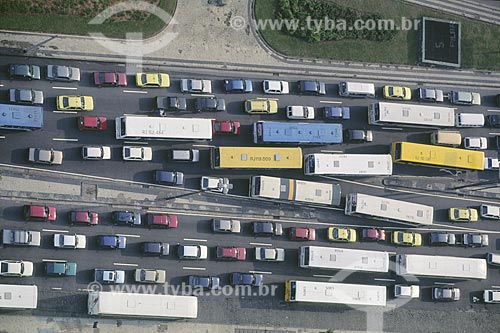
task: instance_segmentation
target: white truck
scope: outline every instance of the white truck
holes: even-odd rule
[[[30,246],[40,246],[41,237],[40,232],[36,231],[20,230],[13,230],[3,229],[3,244],[6,245]]]
[[[233,189],[233,184],[231,184],[228,178],[221,178],[217,177],[203,176],[201,179],[201,183],[200,185],[202,190],[206,190],[215,192],[219,192],[224,194],[228,194],[229,190]]]

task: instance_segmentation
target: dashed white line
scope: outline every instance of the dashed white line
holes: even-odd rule
[[[389,130],[395,130],[402,131],[403,129],[404,128],[390,127],[382,127],[382,129]]]
[[[321,152],[330,153],[341,153],[344,151],[338,150],[321,150]]]
[[[121,236],[134,238],[138,238],[142,237],[140,235],[126,234],[116,234],[117,236]]]
[[[499,288],[500,290],[500,286],[493,285],[493,286],[490,287],[492,288]]]
[[[137,267],[138,265],[138,264],[122,263],[113,263],[113,265],[118,266],[124,266]]]
[[[211,94],[191,94],[192,97],[215,97],[215,95]]]
[[[185,270],[196,270],[205,271],[206,269],[207,268],[197,267],[181,267]]]
[[[132,141],[124,141],[125,144],[133,144],[144,145],[148,145],[148,142],[144,142]]]
[[[64,230],[48,229],[42,229],[42,231],[48,232],[63,233],[67,233],[70,231]]]
[[[314,277],[329,278],[335,278],[335,276],[326,275],[316,274],[312,276]]]
[[[79,88],[75,87],[67,87],[53,86],[52,89],[70,90],[76,90]]]
[[[454,283],[440,282],[434,282],[434,284],[439,285],[455,285]]]
[[[391,255],[396,255],[396,252],[391,252],[387,251],[388,254]]]
[[[0,83],[0,87],[3,87],[5,85],[1,84]]]
[[[74,142],[78,142],[78,139],[76,138],[52,138],[53,141],[63,141]]]
[[[67,262],[66,260],[50,259],[42,259],[42,262]]]
[[[340,101],[320,101],[320,103],[324,103],[337,104],[342,104],[342,102]]]
[[[378,278],[374,278],[374,280],[379,281],[395,282],[397,280],[393,279]]]
[[[199,144],[201,145],[193,145],[193,147],[210,148],[215,147],[214,145],[203,145]]]
[[[203,239],[186,238],[185,238],[182,240],[187,241],[203,242],[207,242],[207,240]]]
[[[91,289],[87,289],[85,288],[81,289],[83,288],[78,288],[77,291],[83,291],[87,292],[94,291]]]
[[[52,290],[62,290],[62,288],[60,287],[51,287]]]
[[[144,94],[148,94],[148,91],[138,90],[123,90],[124,93],[133,93]]]
[[[5,139],[7,137],[3,136],[0,136],[0,139]]]
[[[77,114],[77,112],[75,111],[67,111],[53,110],[53,113],[69,114]]]
[[[500,133],[496,133],[492,132],[494,133],[487,133],[490,135],[500,135]]]
[[[248,272],[250,273],[257,274],[261,274],[272,275],[272,272],[264,271],[255,271],[251,270],[251,271]]]
[[[489,109],[486,111],[493,112],[500,112],[500,110],[493,109]]]
[[[263,246],[272,246],[272,244],[268,243],[257,243],[251,242],[248,244],[252,245]]]

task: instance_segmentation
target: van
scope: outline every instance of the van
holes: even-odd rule
[[[455,118],[455,126],[458,127],[483,127],[485,123],[485,119],[483,114],[471,113],[456,113]]]
[[[199,150],[195,149],[171,149],[169,152],[169,157],[171,161],[180,162],[198,162],[199,160]]]
[[[349,97],[370,98],[375,98],[375,87],[373,83],[369,83],[351,82],[343,81],[339,83],[339,96]]]
[[[432,133],[431,132],[430,140],[432,144],[437,145],[450,146],[455,147],[459,147],[461,144],[462,139],[461,135],[459,131],[453,131],[439,130]]]
[[[458,91],[451,91],[449,95],[450,102],[453,104],[464,105],[481,105],[481,97],[479,93],[472,92]]]
[[[483,297],[485,303],[500,303],[500,290],[484,290]]]
[[[500,254],[491,253],[487,253],[487,262],[489,265],[500,266]]]

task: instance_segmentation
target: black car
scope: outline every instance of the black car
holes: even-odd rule
[[[164,242],[143,242],[142,245],[142,254],[145,255],[160,256],[164,256],[169,255],[169,252],[170,248],[168,243]]]
[[[139,212],[125,211],[113,211],[112,214],[112,220],[115,225],[121,224],[133,226],[141,225],[141,216]]]
[[[491,127],[500,127],[500,116],[498,115],[488,115],[487,118],[487,124]]]
[[[257,287],[262,285],[263,276],[262,274],[246,273],[232,273],[230,276],[230,283],[235,286],[242,285],[257,286]]]
[[[320,81],[319,81],[300,80],[298,84],[298,89],[300,94],[317,95],[325,95],[326,93],[325,83]]]
[[[447,245],[456,245],[456,238],[454,234],[447,232],[431,232],[430,239],[430,245],[444,246]]]
[[[196,110],[199,112],[205,111],[214,112],[225,111],[226,107],[225,106],[225,100],[223,99],[219,99],[215,97],[201,97],[196,99]]]
[[[279,223],[267,222],[254,222],[253,221],[252,226],[253,233],[257,235],[272,236],[274,235],[279,236],[283,234],[283,229],[281,224]]]
[[[38,80],[41,78],[41,74],[40,67],[38,66],[26,64],[11,64],[9,67],[9,73],[10,79],[34,80]]]
[[[165,171],[157,170],[154,174],[154,179],[157,184],[172,185],[183,185],[184,175],[182,172],[172,171]]]
[[[237,79],[227,79],[225,80],[224,81],[224,88],[226,93],[250,93],[253,91],[252,82],[251,80]]]
[[[193,287],[200,287],[206,289],[218,289],[220,286],[220,281],[219,277],[205,276],[188,276],[188,284]]]
[[[346,141],[358,143],[372,142],[373,140],[373,132],[370,130],[356,129],[352,129],[354,130],[346,130],[345,133]]]

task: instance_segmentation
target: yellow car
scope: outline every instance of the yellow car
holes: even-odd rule
[[[387,99],[398,100],[411,100],[411,92],[410,88],[406,87],[392,86],[387,86],[387,85],[383,87],[383,97]]]
[[[408,232],[396,231],[392,233],[392,243],[396,245],[409,246],[421,246],[422,244],[422,238],[421,234],[413,232]]]
[[[330,241],[341,242],[355,243],[357,240],[356,230],[351,228],[343,228],[332,227],[328,228],[328,238]]]
[[[245,112],[252,114],[263,114],[261,113],[270,114],[274,114],[278,112],[278,101],[275,99],[267,99],[261,98],[263,99],[249,99],[245,101]]]
[[[151,87],[166,88],[170,87],[170,79],[168,74],[162,73],[137,73],[136,76],[136,85],[139,87]]]
[[[80,110],[87,111],[91,111],[94,109],[93,96],[67,96],[61,95],[63,96],[57,96],[56,102],[57,106],[57,110],[72,110],[76,111]]]
[[[455,222],[474,222],[478,221],[478,212],[476,209],[470,208],[450,208],[449,211],[449,220]]]

